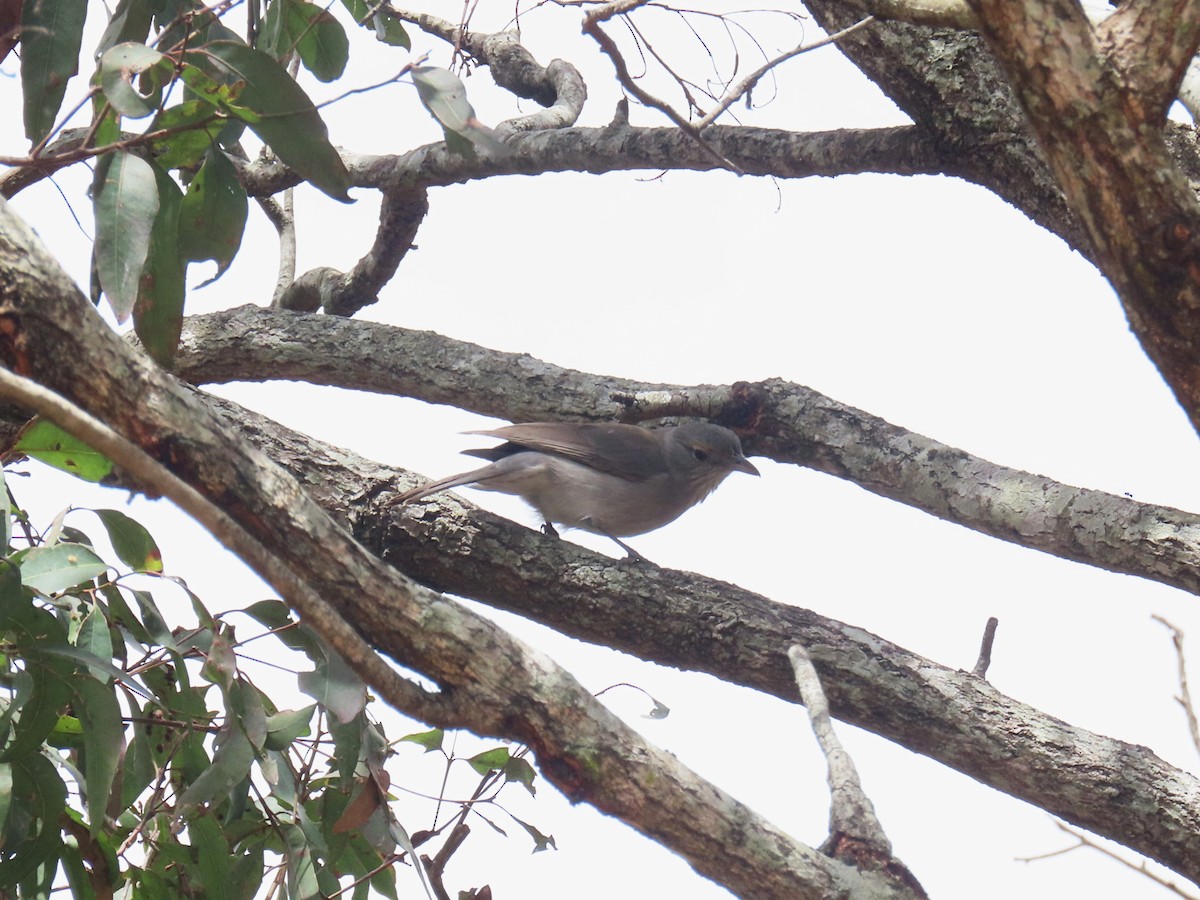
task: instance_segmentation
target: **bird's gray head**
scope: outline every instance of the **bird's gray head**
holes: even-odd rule
[[[664,448],[667,465],[673,476],[688,481],[697,495],[696,502],[709,494],[734,470],[758,476],[759,472],[745,456],[738,436],[726,428],[708,423],[686,423],[671,430],[666,437]]]

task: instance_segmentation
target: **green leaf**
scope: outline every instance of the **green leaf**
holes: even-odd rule
[[[229,872],[232,862],[228,844],[222,831],[221,826],[211,814],[192,818],[188,823],[188,832],[194,849],[196,850],[204,897],[216,900],[231,900],[235,895],[229,890],[236,887],[229,880]]]
[[[11,504],[11,498],[7,489],[3,469],[0,467],[0,514],[3,518],[0,528],[0,537],[3,543],[0,547],[0,555],[7,556],[11,548],[11,543],[13,520],[13,510]]]
[[[421,101],[443,128],[468,140],[475,146],[498,155],[509,155],[513,151],[497,137],[495,133],[476,118],[474,109],[467,98],[466,88],[458,77],[448,70],[438,67],[426,66],[412,69],[412,77]]]
[[[131,727],[129,742],[122,769],[120,811],[127,809],[135,802],[145,788],[149,786],[156,774],[154,758],[150,743],[151,725],[137,720],[146,718],[150,710],[150,703],[140,710],[133,699],[127,697],[134,722]]]
[[[139,157],[125,151],[114,151],[101,158],[106,165],[94,202],[96,225],[95,254],[100,284],[119,322],[126,322],[139,299],[140,284],[149,254],[160,207],[159,183],[154,166]]]
[[[38,418],[23,430],[13,449],[56,468],[91,482],[100,482],[113,471],[113,463],[106,457],[64,431],[49,420]]]
[[[93,511],[105,527],[114,550],[120,560],[136,572],[162,573],[163,569],[161,554],[153,538],[144,526],[124,513],[113,509],[97,509]]]
[[[91,668],[94,677],[104,680],[108,678],[112,667],[110,662],[114,654],[110,626],[100,605],[93,605],[85,616],[75,637],[75,647],[82,652],[92,655],[105,664],[105,668]]]
[[[151,167],[156,180],[159,208],[154,221],[145,267],[138,285],[137,301],[133,311],[135,332],[152,358],[165,368],[170,368],[177,349],[183,321],[186,264],[181,256],[178,240],[179,218],[183,195],[177,184],[165,170],[156,165]]]
[[[557,849],[556,843],[554,837],[550,835],[545,835],[532,825],[523,821],[513,815],[513,819],[522,826],[534,841],[535,845],[533,852],[538,852],[543,851],[549,848]]]
[[[284,825],[284,832],[287,844],[284,856],[287,868],[287,887],[289,900],[307,900],[321,896],[316,874],[316,866],[308,839],[303,830],[295,825]]]
[[[278,0],[268,7],[258,47],[282,62],[294,50],[306,68],[320,81],[329,82],[341,77],[348,59],[349,43],[345,31],[337,20],[324,8],[303,0]]]
[[[179,246],[181,255],[190,261],[213,260],[219,265],[216,274],[204,284],[213,282],[225,272],[233,260],[240,246],[248,213],[248,200],[232,162],[216,147],[211,147],[202,167],[190,183],[182,202],[179,224]]]
[[[334,199],[348,203],[349,175],[340,157],[329,141],[327,128],[309,97],[271,55],[234,41],[215,41],[202,50],[186,54],[186,62],[207,72],[221,82],[241,86],[238,102],[241,107],[231,107],[230,112],[242,119],[276,154],[283,162],[316,187]]]
[[[85,773],[84,794],[92,836],[96,835],[105,825],[105,812],[124,746],[124,727],[121,710],[117,700],[114,685],[108,685],[89,677],[77,677],[71,683],[74,709],[83,724],[84,769]]]
[[[347,64],[349,53],[349,42],[343,27],[327,10],[312,3],[304,2],[292,5],[302,22],[296,45],[296,50],[304,66],[320,81],[328,83],[341,77]]]
[[[510,760],[510,754],[507,748],[499,747],[475,755],[466,760],[479,775],[485,775],[493,771],[503,771]]]
[[[204,99],[190,99],[164,110],[154,119],[149,132],[171,132],[150,142],[150,149],[156,163],[163,169],[188,168],[198,164],[230,121],[227,114],[218,107]]]
[[[380,4],[361,0],[342,0],[343,4],[351,13],[356,23],[363,27],[373,29],[377,40],[391,46],[398,46],[411,50],[411,41],[404,28],[402,21],[391,14],[388,10],[379,8]]]
[[[163,81],[171,79],[174,71],[173,63],[161,53],[140,43],[127,42],[116,45],[104,53],[100,60],[98,73],[103,92],[115,111],[121,115],[133,118],[142,118],[154,112],[161,102]],[[141,80],[151,88],[144,95],[133,84],[133,78],[144,73],[146,77]]]
[[[503,770],[507,782],[519,782],[529,791],[532,796],[536,796],[536,789],[533,783],[536,778],[536,772],[527,760],[522,757],[513,757],[504,765]]]
[[[152,13],[149,0],[120,0],[98,44],[97,53],[102,54],[112,47],[125,42],[144,42],[149,32]]]
[[[13,778],[14,788],[10,820],[19,813],[22,819],[29,822],[29,828],[20,840],[6,842],[0,850],[0,888],[9,888],[23,881],[45,863],[57,858],[62,846],[59,818],[63,813],[67,794],[66,786],[50,761],[40,754],[34,753],[13,762]]]
[[[26,137],[35,145],[50,133],[63,100],[69,79],[77,73],[87,6],[86,0],[25,0],[22,15],[21,44],[21,79],[24,98],[24,121]]]
[[[210,765],[203,769],[179,798],[179,810],[193,809],[222,797],[247,776],[255,757],[254,749],[243,730],[234,721],[227,721],[216,737],[218,745]]]
[[[80,544],[63,542],[53,546],[32,548],[27,552],[20,565],[23,584],[45,594],[54,594],[90,581],[107,571],[107,565],[91,550]]]
[[[313,704],[298,710],[284,710],[267,717],[267,736],[264,747],[269,750],[284,750],[300,737],[311,734],[311,720],[317,705]]]
[[[366,699],[365,685],[334,650],[327,650],[327,660],[313,671],[299,673],[298,682],[300,690],[318,700],[321,705],[340,722],[348,723],[363,709]]]
[[[25,669],[17,680],[17,694],[12,701],[12,708],[19,708],[12,739],[0,754],[0,760],[16,760],[38,752],[41,744],[58,726],[61,713],[70,699],[69,682],[76,669],[74,662],[46,651],[68,646],[65,629],[55,616],[48,611],[27,603],[24,607],[8,611],[0,625],[15,648],[9,652],[24,659]]]
[[[442,748],[444,737],[444,730],[439,728],[428,731],[407,735],[400,738],[400,741],[415,743],[425,748],[425,752],[431,752]]]

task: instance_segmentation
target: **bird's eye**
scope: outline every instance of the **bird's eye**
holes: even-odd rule
[[[697,447],[692,449],[693,455],[696,460],[702,462],[706,461],[709,455],[707,451],[701,448]]]

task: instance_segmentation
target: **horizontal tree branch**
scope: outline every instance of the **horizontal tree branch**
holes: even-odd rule
[[[993,463],[838,402],[806,387],[779,380],[730,387],[666,385],[613,379],[558,367],[526,355],[500,352],[433,334],[372,323],[283,313],[248,307],[186,319],[177,367],[180,376],[201,383],[287,379],[416,398],[519,422],[559,417],[598,421],[636,421],[673,416],[704,416],[739,430],[750,453],[817,469],[952,522],[1019,545],[1111,571],[1136,575],[1200,595],[1200,515],[1081,487]]]

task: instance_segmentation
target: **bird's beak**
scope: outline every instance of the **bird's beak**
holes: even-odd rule
[[[760,476],[760,471],[748,460],[743,456],[736,460],[733,468],[738,471],[741,471],[754,476]]]

